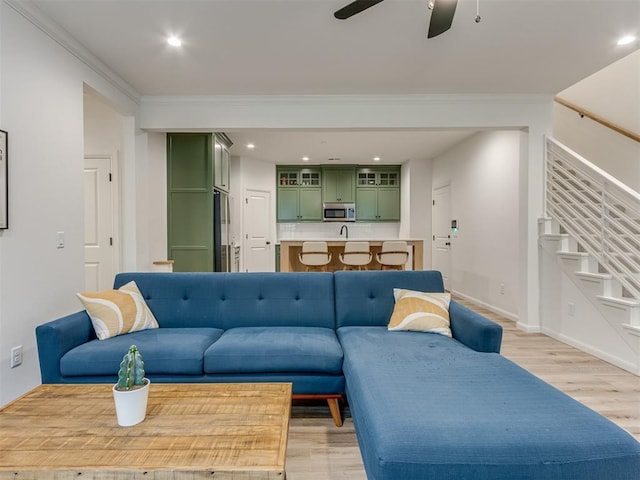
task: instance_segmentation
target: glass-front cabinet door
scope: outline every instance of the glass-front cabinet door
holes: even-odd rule
[[[300,186],[314,186],[318,187],[321,185],[320,176],[320,171],[318,171],[307,169],[302,169],[300,173]]]
[[[290,186],[297,187],[298,185],[298,179],[299,171],[279,171],[278,176],[278,187],[286,187]]]
[[[359,170],[357,174],[357,186],[376,186],[376,171],[369,171],[369,169],[365,169],[363,170]]]

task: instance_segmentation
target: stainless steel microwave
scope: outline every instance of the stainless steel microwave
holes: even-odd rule
[[[328,222],[356,222],[356,216],[355,203],[323,203],[323,221]]]

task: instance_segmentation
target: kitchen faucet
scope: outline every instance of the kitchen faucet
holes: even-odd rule
[[[346,237],[345,237],[347,240],[349,235],[348,226],[343,224],[341,227],[339,235],[342,236],[343,233],[343,229],[346,230]]]

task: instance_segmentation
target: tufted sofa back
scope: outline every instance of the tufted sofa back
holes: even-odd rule
[[[444,292],[444,286],[440,271],[339,271],[334,274],[336,305],[336,318],[337,328],[345,326],[387,326],[394,307],[393,288],[399,288],[430,292]]]
[[[116,289],[133,280],[137,285],[161,327],[211,327],[225,329],[236,327],[263,326],[309,326],[335,329],[334,289],[333,274],[316,272],[312,273],[154,273],[121,273],[116,276],[114,283]]]

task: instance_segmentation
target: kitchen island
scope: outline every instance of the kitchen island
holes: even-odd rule
[[[305,271],[305,266],[299,262],[298,255],[302,248],[302,244],[306,241],[327,241],[329,251],[332,255],[331,261],[327,267],[327,271],[331,272],[343,269],[343,265],[339,259],[339,254],[344,251],[345,239],[310,239],[306,240],[280,240],[280,271],[285,272],[301,272]],[[412,270],[423,270],[423,240],[411,240],[399,239],[407,242],[409,254],[409,265]],[[376,260],[375,254],[380,251],[384,240],[370,240],[357,238],[350,241],[368,241],[373,258],[367,269],[372,270],[378,270],[382,267]]]

